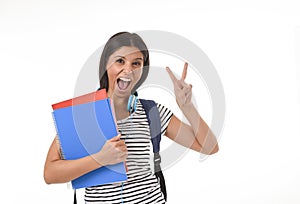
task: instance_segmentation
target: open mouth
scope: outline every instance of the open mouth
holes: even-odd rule
[[[117,79],[117,83],[120,90],[123,90],[127,89],[127,88],[130,84],[131,83],[131,79],[121,77]]]

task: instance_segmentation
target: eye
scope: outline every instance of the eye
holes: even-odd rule
[[[135,67],[140,67],[141,66],[141,62],[139,61],[135,61],[137,62],[133,62],[132,65]]]
[[[124,64],[125,61],[121,58],[118,58],[116,61],[117,63]]]

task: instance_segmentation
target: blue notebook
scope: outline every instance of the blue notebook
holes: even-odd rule
[[[99,151],[108,139],[112,138],[118,134],[115,121],[111,109],[110,98],[96,101],[54,110],[53,115],[64,159],[71,160],[81,158],[95,153]],[[104,184],[120,182],[127,180],[126,170],[123,162],[122,163],[102,167],[86,174],[72,181],[73,188],[76,189]]]

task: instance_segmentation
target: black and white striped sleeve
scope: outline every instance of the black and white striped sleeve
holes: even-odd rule
[[[170,120],[173,115],[172,111],[166,107],[161,104],[157,103],[158,110],[160,115],[161,123],[161,134],[164,135],[166,131],[169,124]]]

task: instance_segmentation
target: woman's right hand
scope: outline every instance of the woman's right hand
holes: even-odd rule
[[[94,157],[98,163],[102,166],[110,165],[126,161],[127,155],[128,155],[127,148],[125,142],[125,141],[120,139],[121,135],[121,134],[118,135],[111,139],[106,141],[106,142],[102,148],[98,153],[94,154]]]

